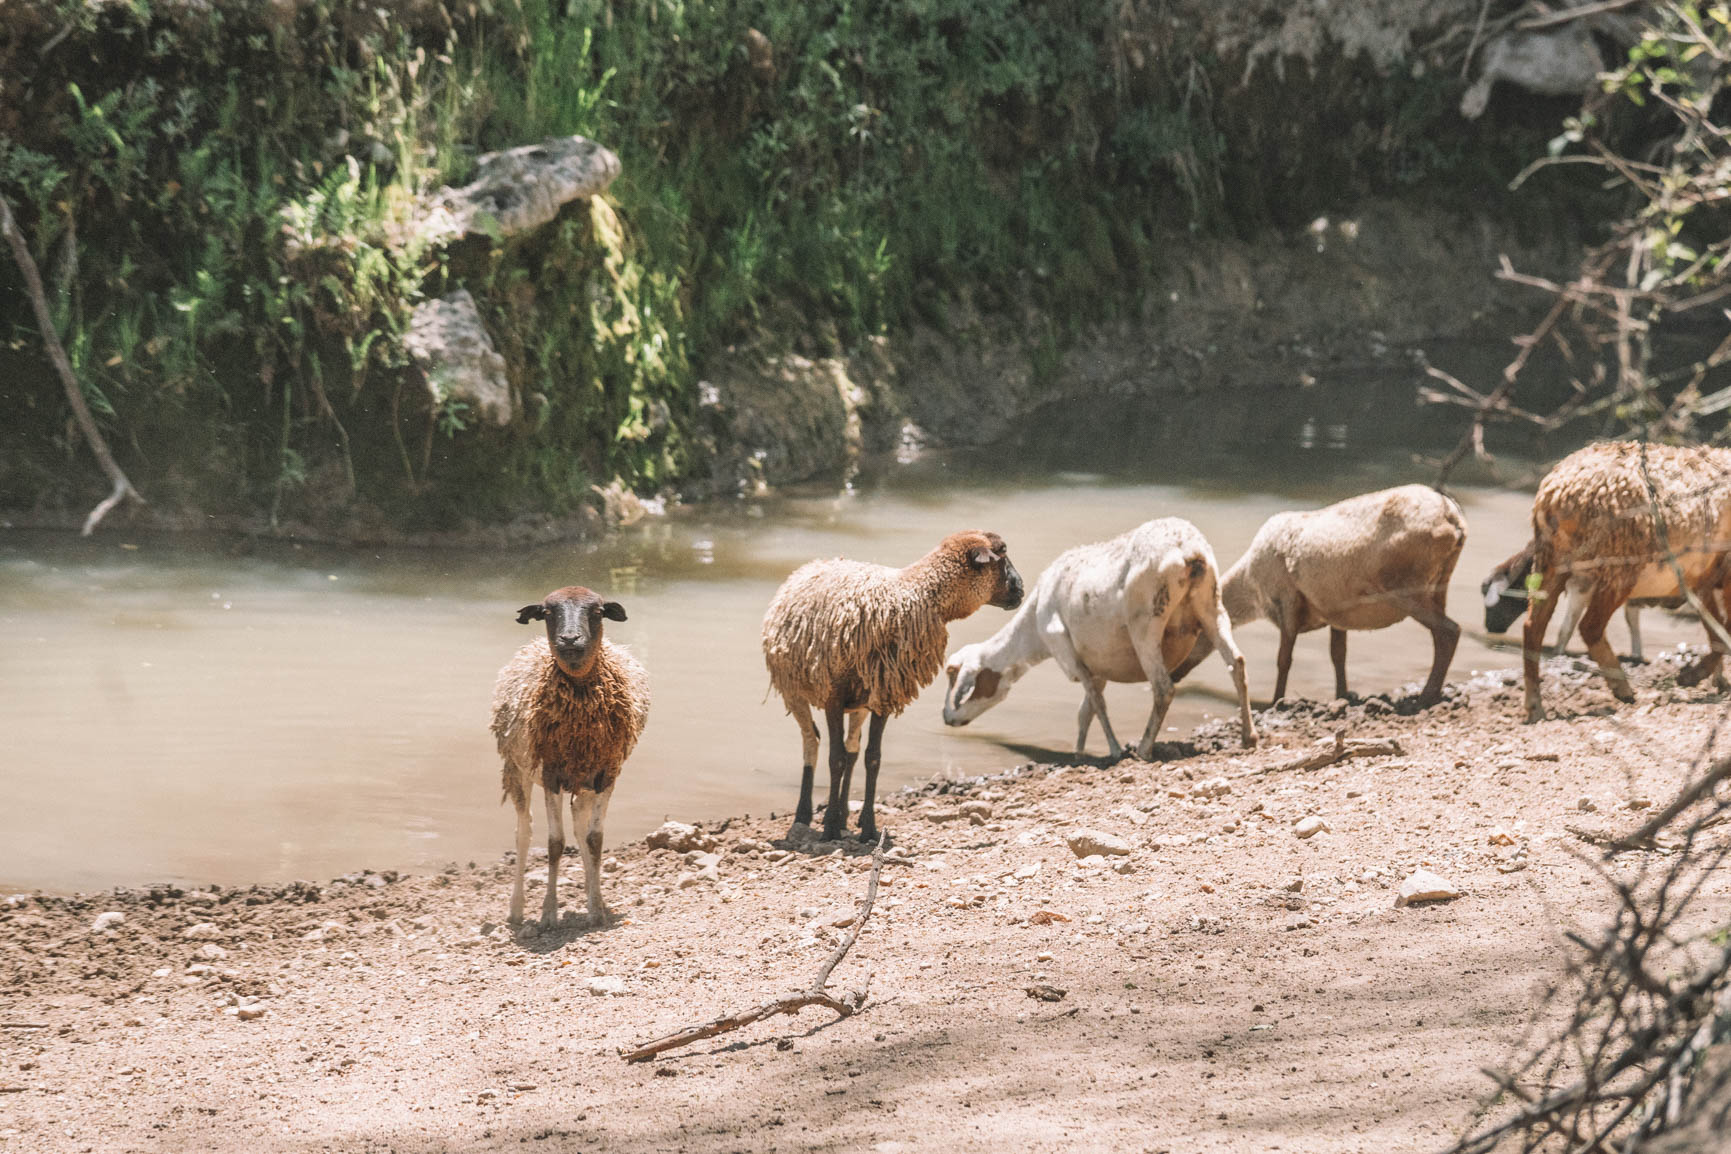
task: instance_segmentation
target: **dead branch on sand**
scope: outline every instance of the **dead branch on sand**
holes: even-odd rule
[[[832,1010],[841,1018],[851,1017],[865,1005],[870,979],[869,971],[859,989],[830,993],[826,988],[830,974],[853,946],[871,913],[884,860],[885,838],[881,835],[873,854],[873,864],[866,892],[858,914],[844,939],[819,968],[810,989],[771,1000],[756,1007],[692,1026],[628,1050],[621,1050],[621,1056],[627,1063],[645,1060],[665,1051],[677,1048],[781,1014],[794,1015],[807,1006],[818,1005]]]
[[[1346,739],[1344,729],[1334,733],[1333,744],[1299,758],[1251,770],[1239,776],[1252,777],[1275,773],[1313,770],[1357,757],[1400,755],[1404,752],[1396,739]]]

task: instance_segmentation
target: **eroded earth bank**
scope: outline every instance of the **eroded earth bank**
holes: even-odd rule
[[[1417,1151],[1441,1149],[1470,1119],[1489,1087],[1479,1068],[1502,1063],[1547,1016],[1541,1000],[1568,960],[1565,931],[1597,925],[1612,898],[1596,869],[1626,878],[1665,860],[1664,844],[1602,861],[1603,834],[1628,831],[1671,796],[1715,740],[1724,698],[1675,686],[1676,653],[1635,670],[1641,704],[1621,710],[1573,658],[1549,664],[1551,721],[1522,726],[1514,660],[1454,685],[1442,706],[1411,716],[1386,699],[1292,705],[1260,714],[1263,748],[1239,751],[1234,726],[1207,726],[1192,737],[1196,755],[1155,763],[1037,765],[892,795],[880,816],[894,840],[875,910],[831,984],[855,988],[870,971],[870,1002],[849,1020],[811,1009],[628,1066],[618,1049],[807,985],[851,918],[871,865],[858,847],[785,843],[786,819],[741,818],[688,835],[690,851],[624,843],[610,851],[605,886],[617,923],[513,938],[503,926],[509,863],[458,864],[433,877],[360,874],[319,885],[191,890],[163,887],[84,896],[15,895],[0,905],[0,1149],[24,1151],[239,1150],[1187,1150]],[[1335,734],[1395,740],[1401,751],[1308,770],[1284,768]],[[1455,900],[1396,908],[1399,882],[1422,866],[1460,891]],[[580,863],[570,857],[561,890],[568,910],[581,901]],[[1718,880],[1697,913],[1723,920],[1731,895]],[[1079,858],[1084,833],[1129,852]]]

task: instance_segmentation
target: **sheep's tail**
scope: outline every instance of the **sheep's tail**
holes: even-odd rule
[[[1201,580],[1207,572],[1209,567],[1206,559],[1201,553],[1195,553],[1187,559],[1187,574],[1189,581],[1193,583]]]

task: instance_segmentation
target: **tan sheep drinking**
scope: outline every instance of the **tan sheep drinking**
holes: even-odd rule
[[[1456,501],[1424,485],[1408,485],[1357,496],[1317,510],[1278,513],[1263,524],[1243,556],[1222,577],[1221,596],[1234,628],[1266,616],[1280,631],[1274,702],[1284,698],[1296,635],[1328,625],[1337,697],[1347,696],[1345,668],[1346,631],[1380,629],[1411,617],[1426,627],[1433,637],[1433,665],[1419,702],[1426,705],[1438,702],[1461,629],[1446,613],[1447,587],[1466,540],[1466,522]]]
[[[552,592],[541,602],[518,610],[517,622],[545,621],[547,635],[524,644],[500,672],[494,689],[492,727],[503,762],[503,794],[514,804],[517,819],[516,868],[509,914],[510,924],[521,924],[524,910],[524,876],[531,835],[530,796],[538,783],[543,789],[548,831],[548,877],[541,918],[542,930],[552,929],[558,921],[557,882],[564,845],[563,808],[569,794],[574,836],[579,834],[590,922],[602,923],[608,914],[600,893],[600,861],[605,816],[613,788],[643,729],[649,708],[648,675],[629,652],[603,638],[604,620],[626,621],[624,607],[586,588],[573,585]]]
[[[1589,583],[1592,589],[1578,632],[1618,700],[1634,701],[1633,690],[1604,634],[1611,616],[1630,600],[1667,599],[1693,593],[1711,618],[1724,628],[1731,590],[1731,450],[1602,441],[1566,457],[1542,480],[1532,506],[1533,552],[1523,658],[1527,721],[1543,719],[1539,666],[1545,632],[1562,593],[1571,584]],[[1719,671],[1725,645],[1709,623],[1710,653],[1678,673],[1678,684],[1690,686]]]
[[[874,797],[881,756],[881,737],[886,718],[900,714],[942,670],[948,645],[947,623],[967,617],[986,604],[1013,610],[1022,602],[1023,585],[998,534],[971,530],[950,535],[926,556],[903,569],[837,558],[810,562],[795,571],[776,592],[763,621],[763,650],[772,685],[802,731],[803,765],[795,826],[811,823],[814,770],[820,737],[811,710],[823,711],[829,739],[830,792],[822,831],[826,839],[838,838],[845,827],[851,773],[859,751],[859,729],[866,713],[871,715],[865,754],[866,779],[859,827],[862,840],[876,840]]]

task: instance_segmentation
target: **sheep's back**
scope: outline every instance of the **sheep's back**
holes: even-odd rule
[[[899,570],[862,562],[836,559],[809,563],[792,573],[773,599],[764,620],[763,649],[772,686],[791,710],[798,702],[822,708],[837,694],[844,698],[842,704],[892,716],[901,713],[940,672],[947,644],[947,629],[936,607],[900,580]]]
[[[1559,565],[1632,586],[1641,570],[1665,558],[1665,544],[1693,569],[1723,556],[1731,541],[1731,455],[1726,450],[1647,445],[1631,442],[1601,442],[1575,452],[1554,467],[1541,482],[1532,507],[1537,568]],[[1656,493],[1666,533],[1662,540],[1652,498]]]

